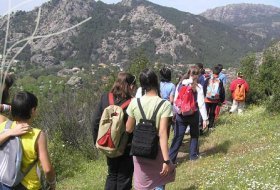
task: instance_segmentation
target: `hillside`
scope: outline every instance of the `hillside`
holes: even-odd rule
[[[280,169],[279,138],[280,132],[279,123],[280,115],[271,116],[262,107],[253,107],[242,116],[232,115],[225,115],[220,119],[216,129],[208,135],[201,138],[201,144],[200,151],[202,154],[202,158],[193,162],[187,160],[188,156],[188,136],[186,135],[180,155],[179,163],[177,167],[176,180],[175,182],[167,185],[167,189],[187,189],[191,190],[200,189],[280,189],[280,178],[278,174]],[[58,182],[58,189],[75,189],[79,190],[96,189],[96,190],[103,189],[107,171],[105,157],[100,157],[100,159],[90,162],[84,161],[80,169],[75,172],[75,177],[69,178]]]
[[[247,4],[233,4],[208,10],[199,15],[201,15],[210,20],[214,20],[231,26],[237,29],[250,32],[259,36],[265,39],[271,40],[272,39],[278,39],[279,41],[280,35],[280,8],[275,7],[266,5],[258,4]]]
[[[86,0],[75,0],[71,1],[59,0],[53,0],[42,5],[42,12],[41,21],[38,34],[45,34],[59,31],[68,27],[72,26],[82,20],[91,16],[91,20],[77,29],[71,31],[55,37],[34,40],[21,56],[19,56],[19,59],[32,62],[32,64],[48,67],[54,65],[63,65],[73,61],[76,65],[83,64],[114,63],[124,68],[138,52],[143,51],[149,58],[153,62],[157,61],[169,64],[188,64],[200,61],[205,63],[210,66],[217,63],[222,63],[225,65],[232,66],[238,64],[240,58],[249,52],[253,52],[261,50],[264,46],[264,40],[260,37],[254,34],[234,29],[224,24],[208,20],[201,16],[193,15],[189,13],[182,12],[172,8],[163,7],[144,0],[124,0],[117,4],[106,4],[100,1]],[[36,16],[37,10],[29,12],[20,11],[12,15],[10,39],[11,43],[30,35],[35,25],[34,20]],[[3,43],[4,37],[4,27],[1,27],[0,34],[1,43]],[[0,20],[0,26],[5,26],[5,17]]]

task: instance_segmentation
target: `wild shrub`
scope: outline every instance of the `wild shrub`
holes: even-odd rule
[[[267,49],[263,54],[261,60],[257,60],[256,55],[250,55],[246,57],[241,61],[241,65],[240,69],[244,74],[245,78],[250,86],[250,91],[247,96],[247,103],[265,103],[267,110],[276,112],[280,112],[280,98],[279,81],[280,59],[279,55],[280,51],[279,46],[276,44]]]
[[[55,168],[58,175],[63,178],[73,175],[74,173],[79,167],[80,160],[91,159],[95,159],[98,155],[93,142],[91,125],[96,103],[99,98],[100,93],[98,91],[94,93],[92,89],[81,89],[69,91],[70,89],[66,92],[58,94],[55,100],[46,100],[45,102],[41,102],[38,118],[36,121],[36,125],[43,129],[47,133],[50,144],[50,150]]]

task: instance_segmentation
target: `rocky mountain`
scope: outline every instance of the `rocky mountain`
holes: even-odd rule
[[[275,7],[266,5],[258,4],[233,4],[208,10],[200,15],[208,19],[213,20],[227,24],[234,27],[234,28],[242,30],[247,31],[260,36],[268,41],[276,39],[280,39],[280,8]]]
[[[91,20],[77,28],[65,33],[52,37],[34,40],[24,51],[19,57],[20,60],[30,61],[34,64],[41,65],[45,67],[58,64],[97,64],[102,63],[109,64],[113,63],[122,67],[126,67],[130,60],[140,52],[145,54],[151,61],[172,64],[190,64],[200,61],[210,66],[219,63],[230,66],[238,63],[240,58],[247,53],[261,50],[264,46],[265,40],[261,37],[252,33],[235,29],[225,24],[209,20],[201,16],[179,11],[178,10],[157,5],[145,0],[125,0],[116,4],[106,4],[100,1],[88,0],[53,0],[42,5],[42,14],[38,34],[42,35],[57,32],[66,28],[74,25],[86,18],[92,17]],[[9,37],[9,44],[30,35],[35,27],[34,21],[38,10],[36,9],[29,12],[18,11],[12,15]],[[1,44],[3,44],[5,33],[6,16],[0,19],[0,36]],[[17,47],[14,52],[19,48]]]

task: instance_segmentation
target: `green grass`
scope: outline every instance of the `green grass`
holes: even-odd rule
[[[188,161],[188,135],[186,138],[180,151],[179,162],[177,168],[176,181],[167,185],[167,189],[185,190],[190,189],[231,189],[280,189],[280,129],[279,127],[280,115],[270,116],[262,107],[252,107],[243,116],[235,115],[223,115],[218,122],[215,130],[208,134],[200,138],[200,151],[203,157],[196,161]],[[79,189],[83,190],[94,189],[104,189],[107,169],[104,157],[98,160],[87,163],[85,163],[81,171],[75,171],[75,177],[62,180],[58,184],[58,189]]]

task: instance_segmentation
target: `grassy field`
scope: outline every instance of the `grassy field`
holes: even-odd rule
[[[199,189],[227,189],[231,190],[236,189],[261,189],[265,190],[270,189],[280,189],[280,115],[269,115],[263,108],[257,107],[252,107],[242,116],[224,114],[219,120],[216,129],[204,136],[200,140],[200,150],[202,158],[196,161],[188,161],[188,135],[185,139],[180,151],[177,168],[176,181],[167,185],[166,189],[184,190]],[[65,190],[79,189],[84,190],[95,190],[104,189],[107,169],[104,157],[97,160],[84,164],[80,171],[76,171],[75,177],[66,179],[58,182],[58,189]]]

